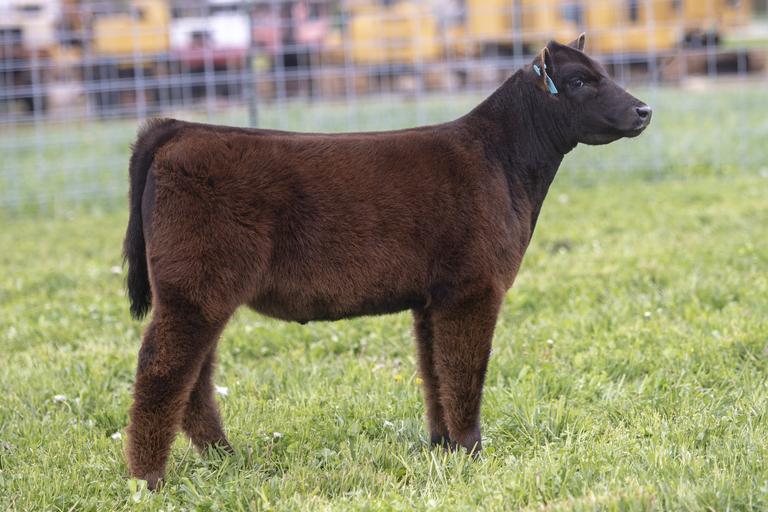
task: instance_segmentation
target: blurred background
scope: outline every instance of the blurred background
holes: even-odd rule
[[[449,120],[463,114],[533,56],[550,38],[565,42],[586,31],[587,51],[607,65],[609,72],[655,108],[654,126],[645,134],[641,152],[625,145],[565,160],[572,180],[622,179],[628,172],[656,178],[672,173],[766,172],[766,57],[768,53],[767,0],[536,0],[15,0],[0,0],[0,212],[11,216],[79,207],[123,208],[127,185],[127,159],[138,121],[157,115],[219,123],[307,131],[381,130]]]
[[[316,510],[426,509],[447,510],[768,510],[768,314],[768,19],[765,0],[236,0],[0,0],[0,391],[0,510]],[[552,38],[566,43],[586,31],[586,51],[602,62],[613,76],[654,109],[652,124],[641,136],[598,147],[578,145],[564,160],[538,220],[536,233],[497,324],[483,407],[485,455],[470,467],[464,459],[428,453],[409,314],[300,326],[240,310],[224,332],[216,381],[223,415],[237,454],[224,460],[194,457],[187,439],[178,438],[164,492],[147,494],[128,477],[122,450],[142,324],[129,317],[120,252],[128,214],[128,160],[139,123],[153,116],[244,126],[323,132],[382,130],[448,121],[467,113]]]

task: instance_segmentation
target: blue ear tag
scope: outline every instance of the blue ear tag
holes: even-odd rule
[[[550,93],[554,95],[558,94],[558,91],[550,76],[546,75],[547,85]],[[541,76],[541,70],[538,65],[533,65],[534,70],[538,76]],[[546,71],[546,64],[544,64],[544,68]]]

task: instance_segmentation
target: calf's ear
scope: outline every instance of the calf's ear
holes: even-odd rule
[[[555,69],[551,55],[547,47],[544,47],[534,60],[533,68],[537,76],[538,76],[537,83],[542,90],[550,92],[552,94],[558,94],[558,91],[551,77],[554,76]]]
[[[582,32],[577,38],[568,45],[569,46],[576,49],[580,51],[583,51],[585,44],[586,35]]]

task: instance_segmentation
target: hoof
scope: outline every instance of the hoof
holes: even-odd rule
[[[455,449],[456,443],[452,441],[448,435],[437,433],[432,433],[430,437],[430,443],[432,447],[440,447],[446,450],[451,451]]]
[[[457,444],[466,449],[467,453],[474,457],[477,457],[482,449],[481,435],[479,429],[477,429],[460,436],[456,436]]]
[[[163,473],[159,472],[152,472],[145,475],[137,477],[140,480],[144,480],[147,484],[147,488],[151,491],[155,491],[161,485],[162,481]]]

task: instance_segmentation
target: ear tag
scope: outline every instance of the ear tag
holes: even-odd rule
[[[558,91],[552,79],[546,74],[547,84],[550,93],[554,95],[558,94]],[[533,65],[534,70],[538,76],[541,76],[541,70],[538,65]],[[546,64],[544,64],[544,68],[546,71]]]

